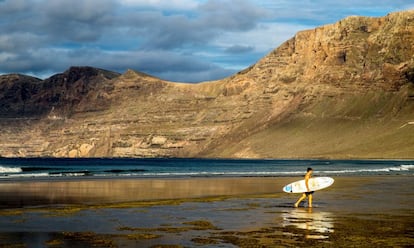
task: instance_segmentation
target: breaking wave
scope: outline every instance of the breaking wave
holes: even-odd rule
[[[398,166],[389,167],[381,168],[372,168],[350,169],[336,170],[332,170],[320,171],[320,173],[329,174],[346,174],[365,173],[370,173],[374,174],[378,173],[397,172],[406,172],[412,170],[414,170],[414,165],[402,165]]]
[[[92,165],[40,165],[0,165],[0,178],[32,178],[45,177],[49,178],[70,177],[97,177],[101,178],[106,177],[156,177],[160,178],[164,177],[168,178],[179,177],[268,177],[303,176],[304,172],[302,167],[299,167],[294,161],[289,165],[262,165],[253,163],[247,166],[241,163],[240,166],[219,165],[215,165],[213,160],[212,164],[204,165],[196,165],[190,163],[173,166],[169,164],[165,166],[161,165],[153,166],[134,166],[128,165],[124,168],[122,164],[100,166],[92,163]],[[399,164],[375,164],[371,163],[337,164],[321,163],[312,165],[316,176],[321,175],[333,176],[350,175],[396,175],[401,174],[414,175],[414,165],[410,160],[407,164]]]
[[[414,170],[414,165],[401,165],[402,170],[406,171],[410,170]]]
[[[17,167],[8,167],[0,166],[0,173],[21,173],[23,170],[21,168]]]

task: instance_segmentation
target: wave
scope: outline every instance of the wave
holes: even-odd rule
[[[88,176],[92,176],[94,175],[89,172],[66,172],[68,173],[64,172],[66,173],[50,173],[49,176],[52,177],[77,177]]]
[[[402,170],[406,171],[410,170],[414,170],[414,165],[408,164],[410,165],[406,165],[405,164],[401,165]]]
[[[366,168],[358,169],[352,169],[336,170],[332,170],[320,171],[320,173],[329,174],[340,174],[367,173],[386,172],[406,172],[412,170],[414,170],[414,165],[402,165],[398,166],[381,168],[365,169]],[[317,173],[317,171],[314,172]]]
[[[58,173],[53,173],[43,172],[41,173],[28,173],[16,174],[18,173],[10,174],[0,175],[0,178],[6,179],[9,178],[30,178],[49,177],[74,177],[89,176],[93,176],[93,175],[87,172],[78,172]]]
[[[148,176],[268,176],[289,175],[294,175],[301,174],[299,175],[305,174],[302,172],[293,171],[287,172],[264,171],[258,171],[254,172],[250,171],[239,172],[235,171],[219,172],[213,172],[215,171],[209,172],[206,171],[202,172],[163,172],[143,173],[139,175]]]
[[[21,168],[23,172],[41,171],[45,171],[53,169],[52,167],[40,167],[34,166],[32,167],[23,167]]]
[[[0,178],[4,178],[2,179],[9,178],[25,178],[42,177],[48,177],[49,175],[49,173],[28,173],[24,174],[9,174],[0,176]]]
[[[52,167],[40,167],[36,166],[22,167],[12,167],[0,166],[0,173],[19,173],[26,172],[43,171],[47,171],[53,169]]]
[[[21,173],[22,171],[23,170],[19,167],[8,167],[0,166],[0,173]]]
[[[84,171],[77,171],[59,172],[49,172],[49,175],[53,177],[66,176],[91,176],[93,175],[90,171],[86,170],[82,170]]]
[[[223,167],[210,170],[208,169],[200,171],[193,170],[197,168],[183,167],[184,170],[178,171],[170,171],[165,167],[163,172],[158,170],[163,167],[157,168],[158,172],[145,169],[118,168],[114,167],[110,168],[103,168],[97,169],[96,167],[88,169],[80,168],[75,169],[66,167],[67,168],[45,167],[37,167],[33,166],[27,167],[8,167],[4,165],[0,167],[0,178],[28,178],[49,177],[49,178],[70,177],[159,177],[235,177],[239,176],[244,177],[254,177],[303,176],[305,171],[299,170],[293,170],[286,167],[271,167],[259,169],[253,166],[248,169],[242,169],[238,171],[234,168]],[[401,174],[412,174],[414,170],[414,164],[402,164],[400,165],[386,165],[382,167],[380,165],[364,167],[345,167],[325,166],[318,168],[315,165],[315,175],[378,175]]]
[[[118,173],[133,172],[145,172],[148,170],[142,169],[124,169],[126,170],[122,169],[113,169],[109,170],[104,170],[104,172],[109,173]]]

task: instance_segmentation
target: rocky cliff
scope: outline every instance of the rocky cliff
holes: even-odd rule
[[[19,75],[0,75],[0,156],[11,157],[51,156],[56,157],[196,157],[275,158],[414,158],[414,10],[389,14],[381,18],[349,17],[334,24],[300,32],[249,68],[223,80],[195,84],[173,83],[131,70],[122,75],[89,67],[72,67],[67,71],[45,80]]]

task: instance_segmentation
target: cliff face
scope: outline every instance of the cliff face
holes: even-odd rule
[[[391,14],[382,18],[349,17],[335,24],[325,26],[312,30],[300,32],[253,66],[236,77],[241,81],[254,81],[257,86],[263,88],[263,96],[267,94],[275,106],[269,108],[274,110],[283,105],[279,102],[283,99],[288,102],[289,109],[268,123],[267,127],[244,139],[238,144],[226,149],[226,145],[213,148],[214,152],[227,156],[236,155],[250,157],[334,157],[348,158],[352,157],[379,158],[390,157],[413,158],[414,83],[413,79],[414,65],[414,11]]]
[[[59,114],[66,115],[78,111],[85,111],[85,109],[97,110],[107,105],[105,101],[103,100],[104,96],[97,96],[94,92],[104,86],[106,81],[118,76],[118,73],[111,72],[90,67],[72,67],[63,73],[55,75],[43,81],[37,78],[17,74],[13,74],[0,76],[0,118],[5,117],[12,118],[39,117],[54,110],[55,108],[59,109]]]
[[[226,79],[192,85],[168,82],[131,70],[122,75],[87,67],[75,67],[44,81],[20,75],[10,75],[0,76],[0,124],[0,156],[110,157],[234,157],[257,158],[305,158],[319,157],[342,158],[414,158],[414,10],[389,14],[382,18],[349,17],[335,24],[301,32],[270,53],[253,66]]]
[[[0,76],[0,112],[2,116],[18,117],[22,114],[24,116],[26,112],[36,112],[36,109],[34,109],[28,104],[26,104],[30,99],[32,95],[36,94],[38,90],[38,86],[41,81],[40,79],[28,76],[16,74],[6,75]]]

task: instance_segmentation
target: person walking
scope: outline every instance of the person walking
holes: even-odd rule
[[[305,176],[305,183],[307,190],[308,191],[302,194],[302,195],[294,205],[296,208],[299,207],[300,202],[304,200],[307,196],[308,198],[308,207],[311,208],[312,208],[313,195],[314,191],[310,191],[309,186],[309,179],[311,178],[313,171],[313,169],[309,167],[308,169],[307,167],[307,172]]]

